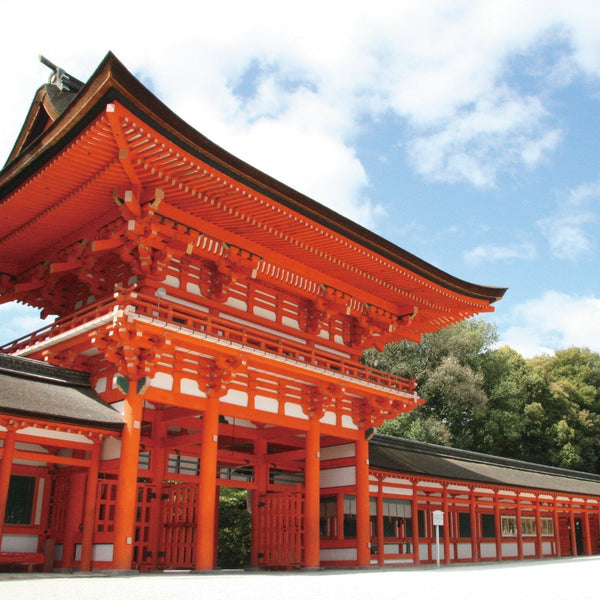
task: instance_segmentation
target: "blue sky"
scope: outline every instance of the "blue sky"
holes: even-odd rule
[[[589,1],[520,0],[442,1],[286,2],[170,2],[166,13],[164,3],[132,2],[100,6],[86,15],[81,3],[59,2],[48,16],[45,3],[0,0],[3,95],[0,116],[0,161],[9,154],[37,86],[45,82],[50,72],[36,61],[40,52],[80,79],[87,79],[109,49],[164,102],[203,134],[255,166],[454,275],[476,283],[510,288],[489,319],[497,324],[501,339],[527,357],[574,345],[600,351],[600,144],[600,3]],[[0,305],[0,344],[41,326],[37,313],[16,304]]]

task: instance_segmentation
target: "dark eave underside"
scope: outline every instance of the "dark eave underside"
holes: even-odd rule
[[[263,173],[219,147],[179,118],[128,72],[110,52],[72,104],[66,109],[62,116],[35,141],[21,151],[0,173],[0,201],[35,173],[71,141],[105,109],[107,103],[117,101],[142,121],[182,149],[252,190],[306,217],[432,282],[460,294],[492,303],[503,297],[506,288],[482,286],[463,281],[433,266],[326,207]]]

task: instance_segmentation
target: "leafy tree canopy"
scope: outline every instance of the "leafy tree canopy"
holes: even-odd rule
[[[364,353],[364,361],[368,364],[407,378],[417,377],[419,395],[427,401],[425,405],[384,423],[379,431],[386,434],[568,468],[600,473],[600,355],[585,348],[570,348],[558,351],[553,356],[542,356],[527,360],[510,347],[495,347],[498,337],[495,327],[481,320],[472,319],[424,336],[421,345],[406,341],[389,344],[382,353],[372,349]]]

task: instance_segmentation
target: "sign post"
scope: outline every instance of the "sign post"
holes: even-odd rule
[[[444,512],[440,510],[434,510],[433,513],[433,523],[435,527],[436,541],[436,557],[437,567],[440,567],[440,541],[439,528],[444,525]]]

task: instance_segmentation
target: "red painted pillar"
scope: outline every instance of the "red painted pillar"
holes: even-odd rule
[[[536,534],[536,557],[539,558],[543,557],[542,535],[541,528],[540,505],[540,500],[538,495],[536,493],[535,500],[535,512]]]
[[[143,399],[135,391],[135,382],[131,381],[129,392],[125,399],[123,419],[125,423],[121,439],[121,452],[118,477],[114,534],[113,569],[118,570],[128,570],[132,568],[133,552],[133,542],[135,530],[135,514],[137,498],[137,478],[143,404]]]
[[[418,520],[418,506],[417,483],[414,479],[412,487],[412,499],[411,503],[412,521],[413,555],[414,553],[414,564],[416,565],[420,564],[420,544]]]
[[[442,508],[444,515],[444,537],[443,541],[444,551],[444,563],[448,565],[451,561],[450,544],[450,530],[451,526],[450,519],[450,514],[448,508],[448,500],[447,487],[445,484],[443,487],[443,501]]]
[[[358,566],[366,566],[370,565],[370,507],[369,484],[369,471],[368,440],[361,436],[356,442],[356,488],[357,510],[357,560]]]
[[[571,545],[571,553],[574,557],[578,555],[577,545],[576,530],[575,523],[574,508],[572,498],[569,501],[569,515],[570,523]]]
[[[167,469],[168,454],[165,448],[165,443],[167,436],[167,422],[155,421],[152,425],[152,444],[150,456],[150,467],[152,475],[152,480],[156,497],[151,501],[150,510],[150,520],[148,538],[148,546],[152,554],[152,560],[150,564],[150,568],[158,568],[161,537],[161,499],[163,491],[163,486]]]
[[[471,486],[469,495],[470,503],[470,513],[471,537],[472,561],[476,562],[479,561],[479,529],[477,520],[476,499],[474,488]]]
[[[555,552],[555,556],[561,556],[562,554],[560,535],[560,524],[558,512],[558,500],[555,495],[553,498],[553,526],[554,530]]]
[[[522,517],[521,504],[521,499],[519,491],[517,492],[516,520],[517,537],[518,551],[518,557],[521,561],[524,557],[523,546]]]
[[[2,459],[0,463],[0,549],[2,542],[2,537],[6,512],[6,504],[7,500],[15,448],[16,434],[16,429],[8,425],[6,434],[4,441]]]
[[[90,464],[88,469],[85,493],[85,499],[83,515],[83,525],[81,551],[80,568],[81,571],[91,571],[94,526],[96,503],[96,495],[100,456],[101,446],[101,442],[94,443],[90,456]]]
[[[588,508],[586,499],[584,499],[583,527],[584,537],[584,554],[588,556],[592,554],[591,539]]]
[[[320,510],[320,426],[318,418],[311,416],[309,420],[308,429],[306,434],[305,463],[304,543],[304,567],[309,568],[318,568],[320,564],[320,534],[319,530]]]
[[[258,565],[258,558],[261,532],[258,531],[259,513],[259,505],[260,499],[267,491],[269,469],[267,461],[267,456],[268,445],[262,434],[263,429],[258,429],[255,443],[254,456],[256,460],[255,473],[255,489],[251,491],[252,497],[251,501],[252,509],[252,529],[251,534],[252,538],[251,545],[251,565],[255,567]]]
[[[202,427],[199,482],[197,516],[196,547],[196,570],[205,571],[214,569],[215,563],[215,528],[217,494],[216,489],[217,469],[219,414],[219,403],[218,398],[209,396],[202,421]]]
[[[383,512],[384,508],[383,495],[383,484],[382,477],[378,477],[377,513],[376,517],[377,529],[377,557],[379,566],[383,566],[385,562],[385,549],[384,526],[384,516]]]
[[[502,547],[501,528],[500,517],[499,496],[497,490],[494,495],[494,516],[496,551],[496,560],[502,560]]]
[[[64,528],[63,546],[61,566],[64,568],[72,568],[75,564],[75,551],[76,537],[79,537],[80,527],[82,521],[83,507],[85,492],[85,472],[78,471],[69,473],[69,493]]]

